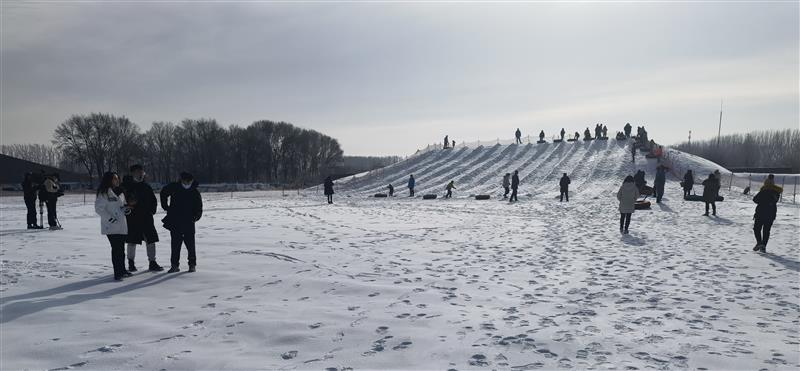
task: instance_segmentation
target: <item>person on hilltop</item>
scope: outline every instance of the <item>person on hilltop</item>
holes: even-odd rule
[[[133,275],[125,269],[125,253],[124,249],[125,241],[128,231],[126,218],[126,214],[129,210],[124,194],[121,189],[119,176],[114,172],[106,172],[101,179],[98,189],[94,205],[95,211],[100,217],[101,234],[106,236],[111,246],[111,253],[114,281],[122,281],[122,279]]]
[[[602,128],[602,137],[605,138],[607,137],[608,129],[606,125],[603,125]]]
[[[509,202],[514,202],[518,201],[517,195],[518,191],[519,183],[518,170],[515,170],[513,176],[512,175],[511,187],[512,191],[511,196],[509,200]]]
[[[171,268],[167,273],[175,273],[180,271],[179,266],[181,247],[185,244],[188,254],[188,272],[195,272],[196,268],[195,223],[201,219],[203,209],[202,198],[198,189],[198,183],[190,173],[182,172],[177,182],[171,183],[163,188],[160,193],[161,207],[168,213],[162,221],[166,229],[170,231],[171,241]]]
[[[777,210],[777,204],[784,189],[774,184],[774,174],[769,174],[759,192],[753,197],[753,201],[757,204],[754,217],[754,232],[756,240],[756,245],[752,250],[764,253],[769,240],[771,228],[776,218]]]
[[[544,141],[545,134],[543,130],[541,131],[540,132],[539,137],[539,141],[542,142]]]
[[[691,169],[689,169],[685,174],[683,179],[682,186],[684,193],[684,198],[690,196],[692,190],[695,182],[694,179],[693,173]]]
[[[565,135],[566,133],[564,128],[562,128],[560,132],[560,137],[562,142],[565,138]]]
[[[411,174],[408,180],[407,186],[409,190],[409,197],[414,197],[415,179],[413,175],[414,174]]]
[[[122,187],[131,211],[126,217],[127,221],[128,231],[126,238],[127,250],[128,270],[132,272],[138,271],[135,264],[136,247],[144,241],[149,264],[148,271],[160,271],[164,269],[156,262],[156,244],[159,240],[158,234],[155,227],[153,215],[157,212],[158,202],[152,188],[145,180],[146,174],[142,165],[136,164],[129,168],[130,174],[123,179]]]
[[[506,173],[503,178],[502,181],[502,188],[503,186],[505,193],[504,191],[503,199],[507,199],[510,191],[510,181],[511,175],[510,173]]]
[[[631,148],[632,162],[635,163],[636,156],[636,152],[637,146],[635,141],[632,141],[631,144]]]
[[[630,123],[626,123],[625,128],[624,126],[624,131],[626,138],[630,138],[632,129],[632,125],[631,127]]]
[[[571,182],[570,178],[568,177],[567,173],[563,173],[563,175],[559,182],[560,188],[560,202],[564,202],[565,197],[567,202],[569,202],[569,186]]]
[[[445,198],[451,198],[452,196],[452,190],[456,188],[454,185],[454,181],[452,179],[446,186],[446,193]]]
[[[444,138],[444,144],[443,148],[445,149],[449,148],[449,138],[447,134]]]
[[[718,195],[719,189],[719,181],[715,177],[713,173],[711,173],[706,180],[701,183],[704,187],[703,194],[703,199],[705,203],[705,213],[703,216],[709,216],[709,205],[713,208],[713,216],[716,216],[716,206],[715,202]]]
[[[617,198],[619,202],[620,222],[620,233],[624,234],[628,234],[632,214],[635,210],[635,204],[640,195],[632,176],[628,175],[624,180],[624,181],[617,193]]]
[[[516,143],[516,144],[520,144],[522,143],[521,138],[521,132],[519,128],[517,128],[515,133]]]
[[[326,195],[328,204],[332,204],[333,202],[334,188],[334,184],[332,179],[329,175],[324,181],[324,194]]]
[[[591,134],[591,132],[588,127],[587,127],[584,132],[584,140],[588,140],[592,139]]]
[[[574,135],[574,140],[577,141],[580,137],[580,133],[576,131]],[[587,129],[588,131],[588,128]]]

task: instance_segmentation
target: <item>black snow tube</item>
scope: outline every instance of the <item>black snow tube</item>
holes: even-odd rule
[[[638,210],[646,210],[651,208],[651,203],[652,202],[643,200],[644,201],[636,201],[635,205],[635,209]]]
[[[388,197],[387,194],[381,193],[377,193],[373,196],[376,198],[384,198]]]
[[[488,200],[490,199],[490,195],[476,195],[475,198],[477,200]]]
[[[427,194],[422,196],[423,199],[426,200],[436,199],[437,197],[437,195],[435,194]]]

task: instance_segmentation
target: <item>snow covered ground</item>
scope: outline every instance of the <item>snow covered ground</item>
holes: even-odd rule
[[[279,192],[205,193],[206,212],[198,225],[198,272],[173,274],[141,272],[121,283],[111,280],[110,251],[91,205],[83,205],[80,195],[62,198],[59,217],[66,230],[30,232],[21,228],[25,210],[21,198],[0,197],[1,315],[2,369],[121,369],[592,369],[795,369],[800,366],[800,207],[781,202],[767,254],[753,253],[752,218],[754,203],[738,192],[722,192],[727,200],[719,204],[719,217],[704,217],[701,203],[683,201],[677,181],[669,180],[664,204],[634,214],[630,236],[619,235],[615,193],[623,175],[633,169],[623,145],[612,142],[567,146],[501,146],[474,153],[471,149],[429,152],[341,185],[332,206],[312,189],[283,198]],[[409,171],[416,173],[422,190],[440,192],[446,179],[458,175],[456,199],[430,201],[406,198],[403,185],[395,184],[402,197],[381,200],[367,197],[390,179],[404,179]],[[476,201],[466,196],[481,192],[497,194],[498,173],[521,168],[520,202],[512,205],[500,200]],[[559,203],[556,181],[562,170],[574,175],[571,203]],[[158,259],[163,266],[169,262],[168,233],[159,227]],[[636,167],[650,169],[654,165],[641,158]],[[147,265],[141,247],[136,262]],[[452,158],[449,169],[437,160]]]

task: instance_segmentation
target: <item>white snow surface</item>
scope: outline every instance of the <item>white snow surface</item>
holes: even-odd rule
[[[60,198],[59,215],[64,231],[30,231],[20,228],[26,212],[21,197],[0,197],[0,342],[0,369],[35,369],[109,370],[116,369],[216,370],[229,369],[665,369],[785,370],[800,368],[800,245],[800,210],[796,204],[780,203],[767,254],[753,253],[752,200],[740,192],[723,190],[726,201],[718,203],[719,217],[703,217],[703,203],[683,201],[677,180],[669,179],[664,203],[634,214],[629,236],[619,235],[616,192],[623,176],[638,168],[646,169],[650,182],[655,161],[639,156],[635,166],[625,145],[614,141],[557,145],[506,145],[427,152],[350,182],[338,182],[333,206],[313,189],[282,197],[280,192],[204,193],[206,211],[197,226],[198,272],[173,274],[140,272],[120,283],[112,280],[109,248],[91,204],[84,205],[80,194]],[[455,199],[430,201],[405,197],[405,179],[410,171],[417,175],[418,193],[442,192],[446,181],[456,179]],[[502,173],[520,169],[520,202],[511,204],[496,198]],[[563,171],[573,176],[571,203],[559,203],[557,181]],[[158,262],[169,265],[169,234],[159,226]],[[384,200],[367,197],[392,181],[400,196]],[[147,268],[145,249],[139,246],[136,258],[139,268]],[[491,193],[493,200],[475,201],[469,194]],[[186,269],[186,250],[182,251],[181,268]]]

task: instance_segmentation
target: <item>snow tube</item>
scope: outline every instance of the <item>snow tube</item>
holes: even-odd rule
[[[569,142],[574,142],[577,140],[573,138],[571,138],[566,140]]]
[[[553,143],[560,143],[564,141],[561,139],[555,139],[554,138]]]
[[[423,195],[423,199],[428,200],[432,199],[436,199],[437,197],[437,195],[435,194],[425,194],[427,195]]]
[[[587,141],[591,141],[596,139],[594,138],[588,137],[590,138],[585,138],[582,140]]]
[[[609,140],[609,137],[605,136],[607,137],[600,137],[596,139],[598,140],[602,140],[606,141]]]
[[[376,198],[384,198],[388,197],[387,194],[381,193],[377,193],[373,196]]]
[[[546,141],[542,140],[540,140],[535,143],[540,144],[546,143]]]
[[[638,210],[643,210],[650,209],[651,207],[651,202],[644,200],[640,201],[636,201],[635,205],[635,209]]]
[[[490,195],[476,195],[475,198],[477,200],[488,200],[490,199]]]
[[[704,201],[703,196],[699,195],[690,195],[684,197],[684,200],[691,201],[697,201],[702,202]],[[723,196],[717,196],[716,201],[719,202],[725,201]]]

